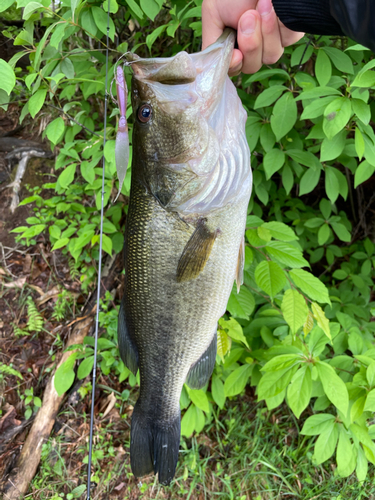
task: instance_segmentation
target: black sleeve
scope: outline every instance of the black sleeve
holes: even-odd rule
[[[320,35],[346,35],[375,52],[375,2],[372,0],[273,0],[273,4],[277,15],[286,27],[294,31],[298,31]]]

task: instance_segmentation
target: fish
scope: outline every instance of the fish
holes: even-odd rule
[[[121,358],[134,375],[140,370],[140,391],[131,419],[130,456],[132,473],[138,478],[155,472],[161,485],[169,485],[175,474],[179,451],[181,420],[179,400],[185,382],[191,389],[201,389],[208,383],[215,364],[217,349],[217,323],[224,313],[235,279],[239,288],[243,280],[244,250],[244,233],[252,183],[250,153],[245,134],[246,114],[234,85],[227,75],[235,41],[235,32],[227,28],[216,42],[201,52],[191,54],[181,52],[170,58],[142,58],[130,53],[125,56],[133,72],[131,95],[133,114],[131,190],[125,232],[124,256],[125,268],[125,286],[118,319],[118,339]]]

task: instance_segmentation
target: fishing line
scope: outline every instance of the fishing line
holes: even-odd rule
[[[96,369],[97,361],[97,347],[98,339],[99,317],[99,306],[100,300],[101,278],[102,256],[103,225],[104,215],[104,198],[105,176],[105,158],[104,154],[106,142],[107,111],[108,95],[107,91],[108,81],[108,57],[109,35],[110,5],[110,0],[108,0],[107,9],[108,7],[106,40],[106,62],[105,85],[104,123],[103,144],[102,178],[101,197],[101,215],[100,228],[99,251],[98,276],[97,292],[96,315],[94,342],[94,360],[92,380],[91,410],[90,423],[89,449],[88,462],[87,493],[87,500],[90,500],[91,480],[92,445],[93,437],[94,410],[95,398]]]

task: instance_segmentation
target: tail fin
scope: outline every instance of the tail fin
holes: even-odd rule
[[[141,412],[137,403],[133,411],[131,429],[131,441],[130,448],[131,466],[133,474],[137,477],[141,477],[152,472],[158,473],[159,482],[164,485],[169,485],[174,476],[178,458],[180,438],[180,413],[172,422],[158,422],[153,415],[147,416]]]

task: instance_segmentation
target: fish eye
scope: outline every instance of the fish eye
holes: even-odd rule
[[[147,123],[150,119],[152,115],[152,109],[150,105],[148,104],[142,104],[138,110],[138,119],[143,123]]]

